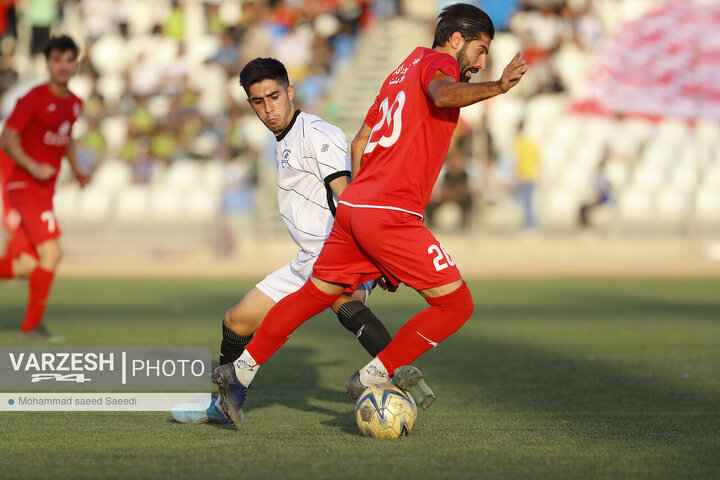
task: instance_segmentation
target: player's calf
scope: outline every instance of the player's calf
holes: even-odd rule
[[[389,344],[392,338],[384,325],[364,303],[358,300],[353,300],[345,303],[340,306],[337,311],[337,316],[341,324],[347,329],[356,335],[357,339],[370,355],[375,356]]]

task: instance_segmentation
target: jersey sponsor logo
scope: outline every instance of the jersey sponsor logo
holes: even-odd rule
[[[327,144],[323,144],[321,149],[321,153],[327,152],[329,148],[329,145]]]
[[[53,146],[65,146],[69,144],[71,126],[69,121],[64,121],[60,126],[57,133],[50,131],[46,131],[43,141],[46,145]]]
[[[389,97],[384,99],[380,104],[378,114],[380,118],[371,131],[364,153],[369,153],[373,151],[377,145],[387,148],[393,145],[399,138],[402,128],[402,111],[405,104],[406,97],[405,92],[401,90],[398,93],[392,104],[389,103]],[[386,132],[379,140],[373,141],[374,134],[381,130]]]
[[[281,164],[282,168],[284,168],[289,164],[289,160],[291,152],[288,148],[282,152],[281,157]]]
[[[56,110],[57,108],[56,104],[52,103],[53,104],[49,104],[46,110],[48,111],[46,112],[52,112]]]

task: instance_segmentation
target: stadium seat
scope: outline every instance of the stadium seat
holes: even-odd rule
[[[698,181],[698,170],[695,165],[687,162],[680,162],[674,165],[669,175],[668,187],[673,190],[689,195],[692,193],[696,186]]]
[[[204,189],[196,189],[183,196],[183,201],[182,205],[183,211],[183,218],[195,222],[212,222],[217,218],[220,212],[220,196],[209,192]]]
[[[623,192],[619,197],[617,201],[618,206],[617,209],[620,226],[624,231],[647,231],[652,224],[655,211],[655,203],[654,195],[648,191],[635,189],[630,189]]]
[[[199,162],[190,160],[179,160],[170,164],[162,180],[163,185],[177,192],[181,192],[190,189],[196,184],[201,173],[201,165]]]
[[[568,231],[574,229],[577,223],[578,214],[580,206],[580,201],[577,192],[573,190],[563,190],[557,189],[543,195],[538,195],[538,217],[540,225],[543,231]]]
[[[656,218],[661,228],[675,231],[684,226],[688,219],[691,205],[690,198],[686,193],[673,190],[664,190],[658,195],[657,202]]]
[[[120,160],[114,159],[108,159],[101,163],[94,174],[91,185],[95,187],[111,193],[114,193],[126,188],[130,184],[132,177],[132,173],[130,165]]]
[[[53,204],[56,215],[61,224],[67,222],[72,222],[73,219],[77,212],[78,195],[80,188],[75,184],[67,184],[69,185],[64,185],[57,189],[53,200]]]
[[[90,51],[90,58],[93,64],[101,75],[110,74],[122,74],[126,69],[128,65],[125,53],[126,43],[120,35],[109,34],[102,37],[95,43]]]
[[[100,124],[100,129],[106,140],[108,152],[117,152],[123,144],[127,136],[128,124],[127,118],[120,116],[111,116],[103,119]]]
[[[117,105],[120,100],[125,89],[125,81],[120,74],[112,73],[108,73],[103,75],[98,79],[97,84],[98,93],[102,96],[105,102],[110,106]]]
[[[657,126],[656,133],[654,139],[657,144],[670,149],[675,149],[679,148],[685,143],[692,138],[690,130],[687,124],[684,120],[674,119],[666,119],[660,121]]]
[[[149,199],[148,188],[144,186],[131,186],[118,193],[114,218],[119,222],[124,223],[132,223],[141,222],[147,219],[148,215]]]
[[[720,191],[712,188],[702,188],[697,191],[694,198],[694,219],[703,222],[715,222],[720,229]]]
[[[148,197],[148,218],[154,221],[161,222],[177,222],[183,219],[184,213],[182,203],[184,195],[172,188],[163,188],[161,189],[155,189],[151,191]]]
[[[85,223],[102,224],[107,223],[110,221],[113,196],[108,191],[96,185],[84,189],[79,192],[77,202],[77,216],[79,220]]]

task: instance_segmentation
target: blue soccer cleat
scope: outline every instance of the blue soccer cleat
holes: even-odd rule
[[[227,424],[231,421],[223,414],[221,410],[217,408],[215,401],[213,400],[210,406],[204,410],[197,408],[197,405],[189,404],[178,405],[170,413],[173,419],[181,423],[195,424],[206,423]]]
[[[222,365],[215,369],[212,375],[212,381],[218,385],[220,402],[223,410],[237,428],[241,427],[243,420],[243,415],[242,410],[247,394],[248,388],[240,383],[235,373],[234,365],[231,363]]]

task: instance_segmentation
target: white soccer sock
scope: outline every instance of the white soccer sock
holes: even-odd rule
[[[215,401],[214,403],[217,410],[219,410],[223,415],[227,415],[226,414],[224,410],[222,407],[220,399],[220,396],[218,396]]]
[[[380,360],[376,357],[359,371],[359,378],[360,382],[363,386],[380,385],[387,383],[390,379],[387,370]]]
[[[250,385],[259,368],[257,364],[250,354],[245,350],[238,359],[233,362],[235,373],[241,384],[247,387]]]

